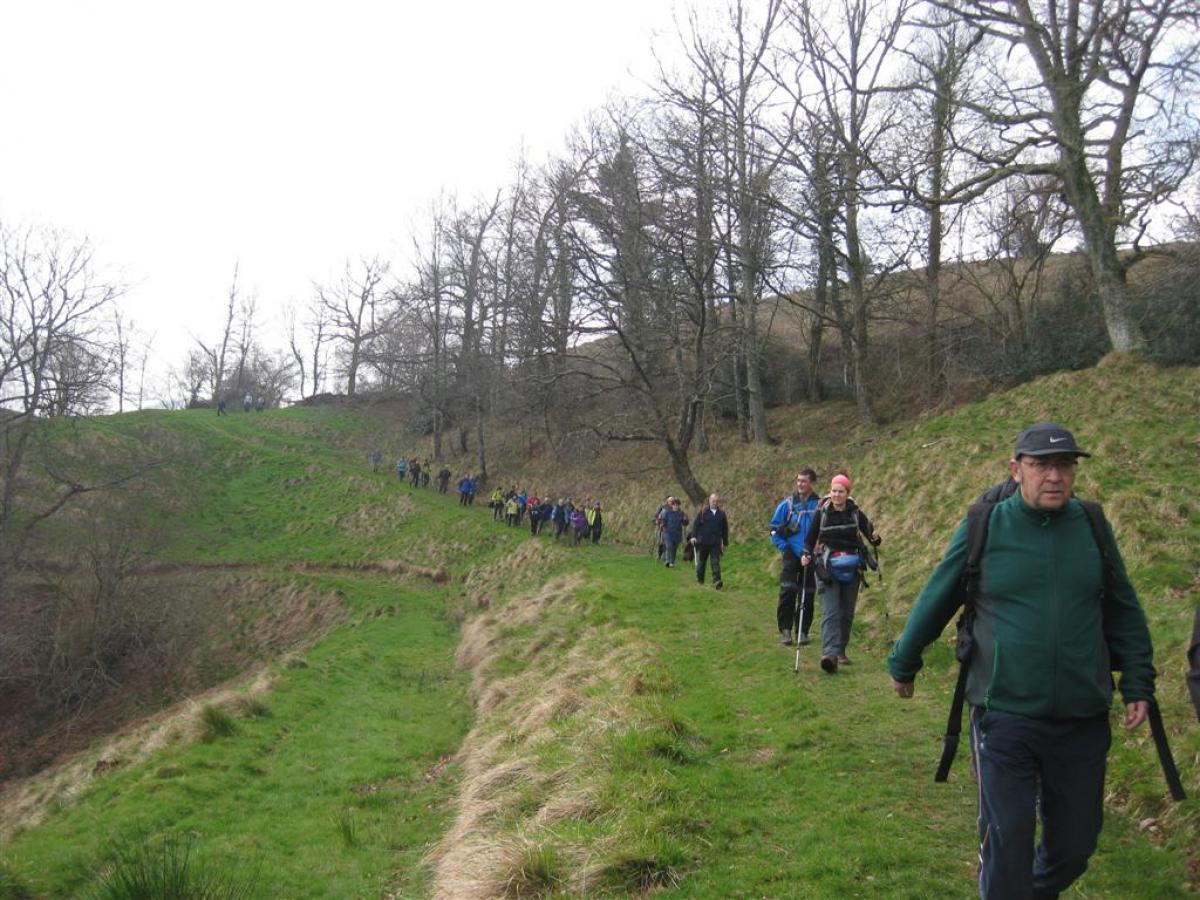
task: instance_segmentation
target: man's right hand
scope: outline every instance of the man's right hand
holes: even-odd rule
[[[908,699],[913,696],[915,683],[910,681],[906,683],[893,680],[893,689],[901,698]]]

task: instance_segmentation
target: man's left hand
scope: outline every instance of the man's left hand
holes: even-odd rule
[[[1149,712],[1149,701],[1136,701],[1126,704],[1126,713],[1124,721],[1124,726],[1129,729],[1133,729],[1139,726],[1147,719]]]

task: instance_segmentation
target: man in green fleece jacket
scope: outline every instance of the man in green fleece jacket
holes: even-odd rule
[[[1147,717],[1154,689],[1151,640],[1143,613],[1109,528],[1105,532],[1114,578],[1105,592],[1102,558],[1083,508],[1072,496],[1078,458],[1086,455],[1063,426],[1049,422],[1032,425],[1020,434],[1008,468],[1019,490],[991,509],[973,629],[975,643],[965,694],[971,706],[972,746],[979,786],[980,894],[982,898],[1055,898],[1084,872],[1101,830],[1106,757],[1110,742],[1111,670],[1119,669],[1126,728],[1137,728]],[[943,559],[921,593],[888,662],[895,691],[903,698],[911,697],[923,649],[938,637],[961,603],[960,585],[967,555],[965,518],[958,526]],[[1042,838],[1034,848],[1036,811],[1041,810]]]

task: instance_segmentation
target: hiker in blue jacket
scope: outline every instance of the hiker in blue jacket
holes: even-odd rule
[[[664,547],[665,565],[670,568],[675,566],[677,549],[683,539],[684,533],[690,523],[689,518],[682,508],[679,500],[671,496],[660,514],[662,543]]]
[[[814,490],[817,474],[810,468],[805,468],[796,476],[794,493],[779,503],[770,522],[770,535],[772,542],[782,557],[777,608],[777,624],[781,645],[792,644],[792,629],[796,621],[797,603],[802,603],[797,639],[801,645],[809,643],[808,633],[812,622],[816,590],[815,569],[811,566],[802,566],[800,561],[805,551],[805,541],[820,500]]]

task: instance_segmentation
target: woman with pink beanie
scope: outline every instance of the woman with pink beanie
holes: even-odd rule
[[[818,591],[821,600],[821,639],[822,645],[821,668],[828,674],[835,674],[839,666],[851,663],[846,653],[866,556],[863,538],[878,546],[880,539],[870,521],[850,497],[851,481],[846,474],[840,473],[832,477],[829,496],[817,509],[805,543],[806,551],[801,559],[801,565],[816,564]]]

